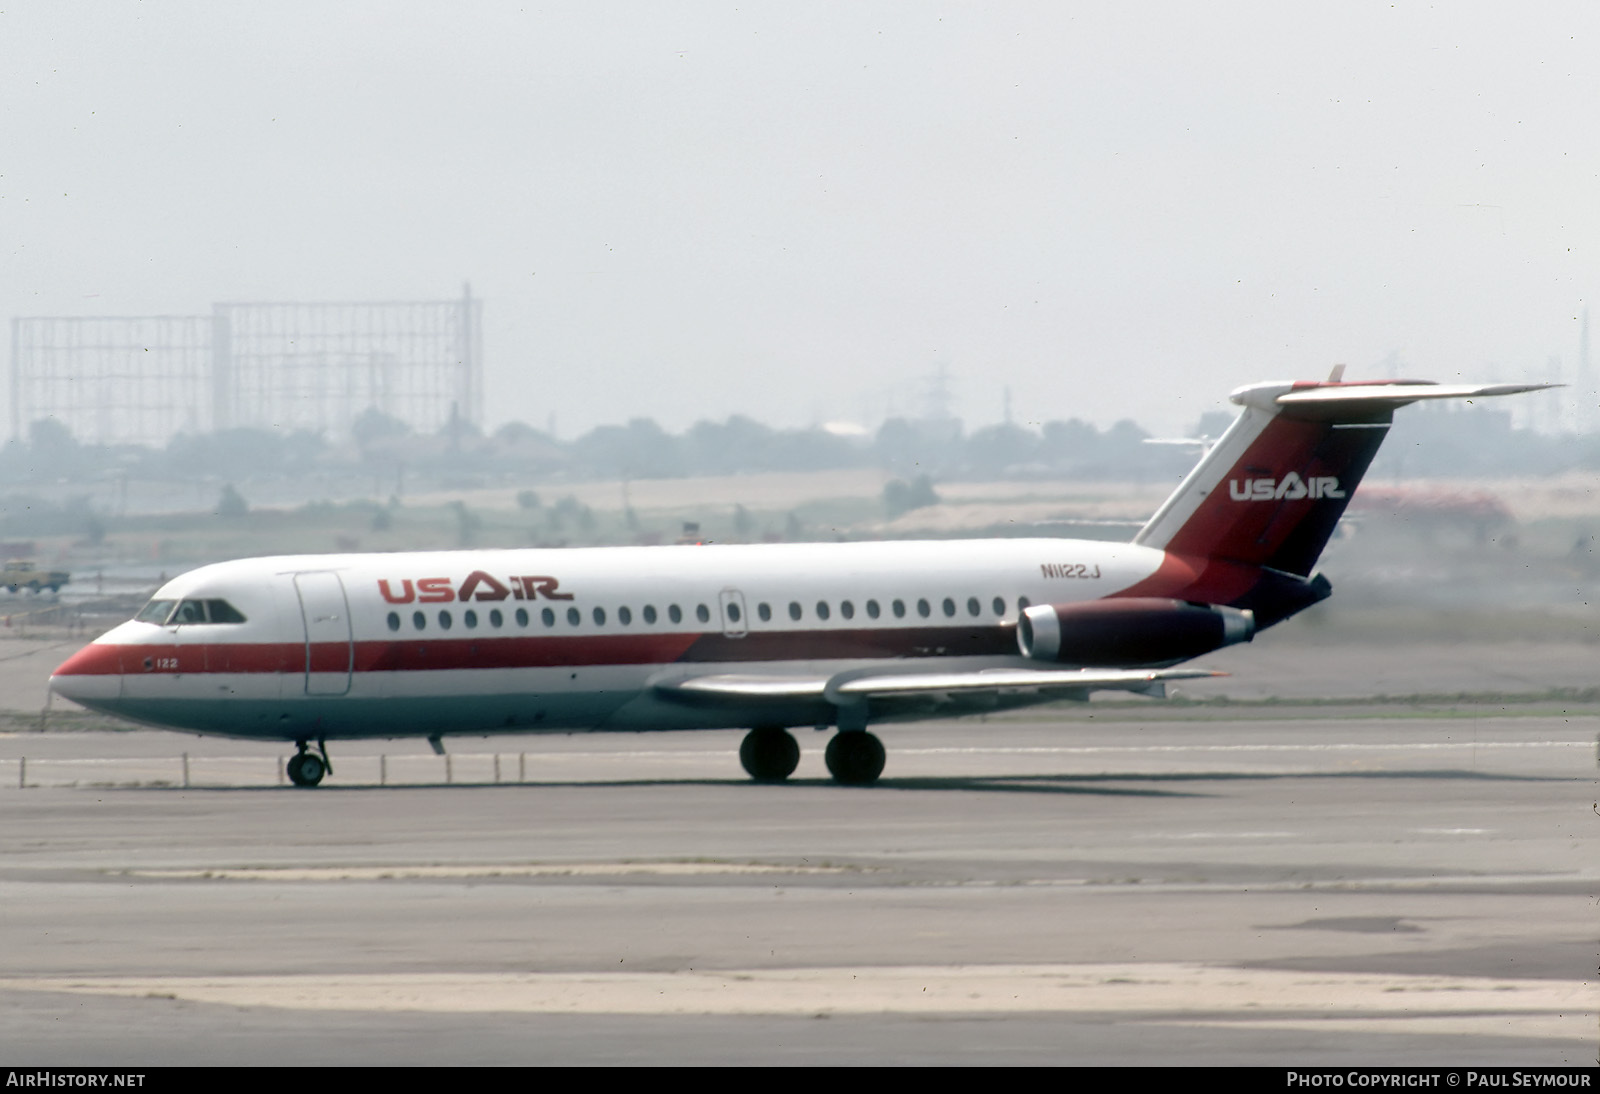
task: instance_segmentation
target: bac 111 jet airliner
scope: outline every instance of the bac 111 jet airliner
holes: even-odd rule
[[[1231,393],[1243,412],[1129,543],[1048,539],[499,550],[258,558],[205,566],[166,583],[140,612],[67,659],[50,679],[53,692],[93,710],[173,730],[296,742],[286,773],[297,786],[316,786],[330,769],[327,741],[418,736],[440,749],[446,735],[740,728],[742,765],[756,780],[781,781],[795,770],[801,753],[790,727],[835,727],[824,754],[829,772],[842,784],[871,784],[884,770],[885,749],[870,725],[1009,709],[1111,689],[1161,696],[1166,682],[1213,675],[1184,662],[1251,637],[1329,596],[1331,584],[1313,567],[1400,407],[1419,400],[1507,395],[1550,385],[1445,385],[1414,381],[1340,382],[1338,369],[1330,381],[1262,383]]]

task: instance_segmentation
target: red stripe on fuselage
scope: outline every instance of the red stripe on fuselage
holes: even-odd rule
[[[797,660],[894,658],[1016,653],[1013,625],[975,624],[969,626],[776,632],[758,632],[735,638],[719,634],[690,634],[468,637],[444,639],[367,640],[350,643],[315,643],[309,648],[313,673],[432,671],[459,669],[505,669],[706,662],[767,662]],[[284,643],[89,645],[55,671],[61,676],[156,673],[193,673],[298,674],[307,671],[305,642]]]
[[[1261,570],[1257,567],[1218,559],[1190,556],[1169,551],[1154,574],[1115,594],[1111,598],[1146,597],[1160,597],[1224,605],[1231,604],[1245,596],[1261,579]]]
[[[91,643],[75,653],[56,669],[54,675],[68,676],[77,675],[119,675],[123,673],[123,651],[130,647],[100,643]]]
[[[366,641],[356,643],[355,666],[356,672],[400,672],[460,669],[499,669],[567,667],[605,665],[665,664],[677,661],[699,636],[682,634],[656,635],[606,635],[559,637],[518,637],[429,640]]]

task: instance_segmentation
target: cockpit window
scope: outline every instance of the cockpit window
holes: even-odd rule
[[[246,622],[246,617],[225,600],[217,599],[205,600],[208,613],[209,622],[215,624],[236,624]]]
[[[158,624],[163,624],[171,613],[176,601],[156,599],[149,602],[135,617],[136,621]]]
[[[175,626],[202,624],[237,624],[246,622],[246,617],[224,599],[186,599],[181,601],[167,600],[153,600],[135,617],[137,621]]]
[[[205,602],[198,600],[182,600],[168,621],[168,625],[202,624],[206,622]]]

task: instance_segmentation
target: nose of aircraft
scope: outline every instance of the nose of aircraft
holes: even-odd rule
[[[117,646],[96,642],[83,647],[57,668],[50,678],[49,685],[52,692],[62,697],[90,707],[98,702],[117,698],[120,694],[122,666]]]

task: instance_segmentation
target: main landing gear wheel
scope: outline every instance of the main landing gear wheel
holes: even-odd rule
[[[753,779],[764,782],[784,781],[796,768],[800,759],[800,747],[791,734],[783,728],[768,727],[752,729],[743,740],[740,747],[740,759],[744,768]]]
[[[829,771],[837,782],[847,785],[869,785],[875,782],[881,774],[886,760],[886,752],[881,742],[874,734],[864,731],[840,731],[835,734],[826,747],[825,760]]]
[[[286,772],[291,782],[297,787],[314,787],[320,783],[326,771],[326,766],[321,757],[311,752],[301,752],[289,758],[286,764]]]

